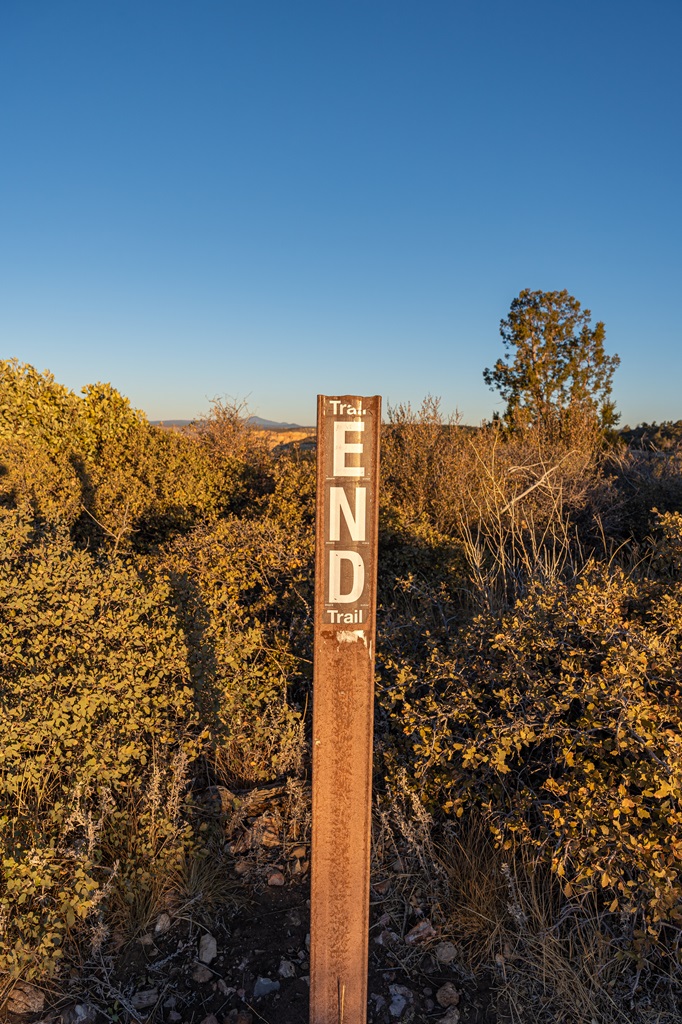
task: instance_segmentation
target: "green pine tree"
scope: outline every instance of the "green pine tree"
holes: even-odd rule
[[[498,391],[507,404],[505,418],[509,425],[538,424],[560,430],[567,417],[578,410],[595,414],[604,430],[614,427],[619,418],[611,396],[613,374],[621,361],[617,355],[608,356],[604,351],[605,328],[602,321],[591,327],[591,311],[581,309],[580,303],[566,291],[544,292],[525,289],[512,301],[508,317],[501,320],[500,331],[505,347],[505,358],[498,359],[493,368],[486,368],[483,373],[486,384]]]

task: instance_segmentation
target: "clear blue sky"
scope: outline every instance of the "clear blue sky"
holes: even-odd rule
[[[568,290],[606,324],[606,349],[622,356],[613,391],[624,422],[682,418],[682,3],[678,0],[554,0],[92,0],[2,0],[0,15],[0,353],[50,370],[72,389],[99,380],[111,382],[152,418],[187,418],[205,412],[213,395],[248,396],[251,411],[269,418],[313,422],[316,393],[380,393],[393,404],[435,394],[472,424],[491,415],[498,398],[482,383],[482,370],[502,354],[499,321],[520,289]]]

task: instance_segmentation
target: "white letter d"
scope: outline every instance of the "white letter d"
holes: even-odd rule
[[[331,550],[330,554],[329,571],[329,603],[349,603],[359,600],[364,588],[364,561],[359,553],[352,551],[345,551]],[[341,594],[341,564],[343,560],[349,561],[353,569],[353,583],[349,593]]]

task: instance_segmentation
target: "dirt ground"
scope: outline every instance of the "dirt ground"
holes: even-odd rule
[[[196,813],[212,827],[219,839],[207,873],[191,900],[171,906],[142,923],[133,935],[109,935],[99,951],[91,954],[45,991],[44,1005],[39,1012],[9,1016],[13,1024],[225,1024],[308,1024],[310,903],[308,823],[302,811],[310,797],[305,789],[272,784],[236,795],[218,785],[197,795]],[[454,945],[441,942],[424,909],[404,897],[406,875],[394,851],[375,865],[370,913],[368,995],[368,1024],[417,1024],[431,1021],[446,1024],[503,1024],[505,1015],[494,1010],[492,991],[485,983],[476,987],[458,965]]]
[[[212,920],[210,930],[187,918],[173,922],[163,936],[153,930],[120,952],[115,964],[103,962],[79,979],[72,979],[71,992],[55,1000],[39,1019],[57,1024],[88,1024],[146,1021],[150,1024],[255,1024],[308,1024],[309,974],[309,884],[305,881],[280,888],[267,887],[253,894],[239,911],[228,908]],[[368,1024],[456,1021],[436,1000],[435,995],[449,981],[461,996],[457,1007],[462,1024],[497,1024],[500,1019],[491,1007],[489,991],[467,987],[453,964],[445,968],[426,952],[417,966],[405,971],[399,949],[393,949],[386,943],[380,902],[373,904],[370,937]],[[208,937],[215,939],[215,954],[207,964],[200,959]],[[32,1018],[12,1017],[25,1022]]]

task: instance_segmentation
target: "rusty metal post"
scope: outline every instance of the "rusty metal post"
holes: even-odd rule
[[[317,506],[313,718],[313,808],[311,881],[310,1024],[366,1024],[368,953],[375,630],[378,511],[379,442],[381,415],[381,397],[318,396],[317,441]]]

